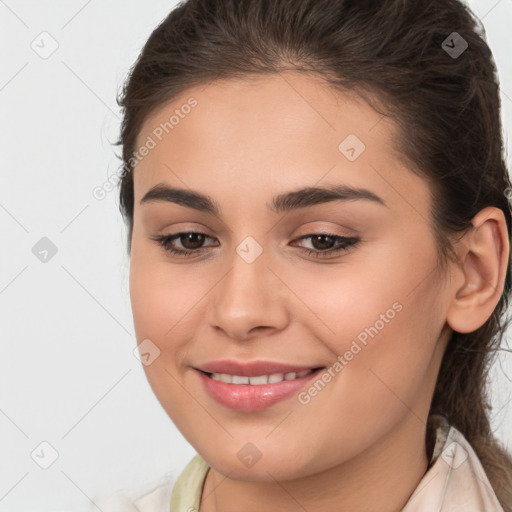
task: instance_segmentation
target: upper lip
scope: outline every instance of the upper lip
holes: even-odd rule
[[[321,365],[294,365],[268,361],[241,362],[233,360],[219,360],[201,364],[195,367],[197,369],[207,373],[220,373],[232,375],[252,377],[280,373],[284,374],[293,372],[298,373],[305,370],[321,368]]]

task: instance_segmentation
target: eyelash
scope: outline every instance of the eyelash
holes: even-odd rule
[[[325,257],[322,255],[330,255],[346,251],[351,247],[356,246],[360,241],[360,239],[356,237],[348,237],[327,233],[314,233],[302,236],[296,240],[301,240],[317,236],[326,236],[342,242],[337,247],[322,251],[314,249],[304,248],[300,248],[307,254],[319,258]],[[152,240],[158,243],[166,251],[174,255],[182,257],[187,257],[195,253],[195,254],[203,252],[207,248],[201,248],[194,250],[189,250],[177,249],[170,244],[175,240],[178,239],[183,235],[191,234],[202,235],[208,238],[212,238],[204,233],[192,231],[188,231],[186,232],[182,232],[171,235],[165,235],[152,238]]]

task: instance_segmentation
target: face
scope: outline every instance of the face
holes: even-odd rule
[[[397,136],[393,125],[357,97],[332,90],[317,78],[290,72],[274,76],[220,81],[190,90],[148,116],[139,134],[136,148],[147,147],[134,170],[135,203],[130,274],[130,291],[137,340],[148,354],[144,368],[153,392],[183,435],[211,466],[232,478],[264,481],[295,478],[315,474],[393,445],[400,436],[424,426],[441,357],[448,299],[444,281],[438,278],[437,255],[432,229],[428,183],[409,169],[393,148]],[[269,381],[246,378],[279,373]],[[296,369],[315,370],[298,377]],[[227,375],[241,376],[231,384]]]

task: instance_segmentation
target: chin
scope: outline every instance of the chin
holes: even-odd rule
[[[258,454],[255,448],[248,443],[241,448],[237,447],[232,453],[225,448],[219,454],[208,449],[207,452],[196,450],[207,463],[217,472],[234,480],[258,482],[265,482],[286,481],[307,476],[316,472],[311,460],[297,460],[296,446],[289,449],[290,456],[282,450],[278,451],[272,448],[272,454],[265,455],[264,450]]]

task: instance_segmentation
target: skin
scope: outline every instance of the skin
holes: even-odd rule
[[[437,374],[451,329],[470,332],[486,322],[502,292],[509,247],[503,213],[490,207],[475,216],[475,227],[456,246],[460,260],[441,272],[431,223],[429,187],[394,150],[395,126],[354,95],[334,91],[318,78],[288,71],[277,75],[218,81],[192,89],[156,109],[142,124],[137,143],[137,148],[192,95],[199,104],[138,163],[134,172],[135,204],[130,273],[130,290],[137,341],[148,338],[160,349],[160,356],[143,369],[160,403],[187,440],[209,464],[199,512],[324,510],[395,511],[404,506],[426,471],[429,458],[425,445],[426,423]],[[365,328],[371,326],[397,301],[403,307],[316,397],[303,406],[295,395],[261,411],[244,412],[228,409],[208,396],[193,366],[216,359],[267,360],[300,365],[331,366]],[[332,201],[284,213],[273,213],[268,206],[275,195],[304,187],[341,184],[368,189],[385,201],[385,205],[364,199]],[[160,183],[201,192],[220,206],[219,216],[161,200],[139,204],[146,191]],[[170,254],[151,238],[192,231],[206,233],[203,252],[185,257]],[[331,256],[315,258],[301,248],[323,250],[310,239],[298,238],[323,231],[340,236],[356,236],[360,243]],[[337,147],[350,134],[355,134],[367,147],[355,161],[349,161]],[[261,255],[249,265],[235,249],[249,235],[264,249]],[[255,465],[247,469],[236,454],[249,441],[263,454]],[[189,250],[202,245],[183,245],[178,238],[174,247]]]

